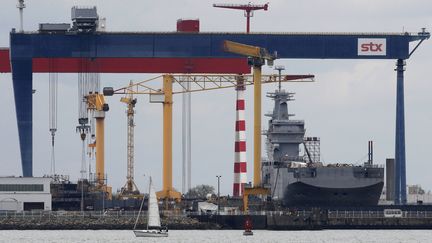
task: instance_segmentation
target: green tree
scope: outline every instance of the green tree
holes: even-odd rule
[[[214,194],[214,187],[209,185],[198,185],[194,187],[190,189],[190,190],[185,196],[189,198],[204,198],[209,194]]]

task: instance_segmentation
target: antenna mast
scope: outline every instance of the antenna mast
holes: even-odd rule
[[[275,70],[279,71],[278,72],[279,77],[278,75],[279,80],[278,83],[278,88],[280,92],[281,90],[281,74],[284,69],[285,71],[285,67],[280,65],[276,66],[275,65]]]

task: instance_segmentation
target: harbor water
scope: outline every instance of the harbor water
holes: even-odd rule
[[[131,230],[83,230],[69,231],[65,230],[61,231],[51,230],[42,231],[38,230],[28,230],[24,231],[14,230],[5,230],[0,232],[0,242],[9,243],[30,242],[35,243],[44,242],[48,243],[59,242],[63,243],[74,242],[99,242],[103,243],[140,242],[163,242],[190,243],[197,242],[201,243],[212,242],[233,242],[237,243],[244,242],[257,242],[261,243],[270,242],[328,242],[361,243],[365,242],[372,243],[389,243],[432,242],[432,230],[333,230],[311,231],[277,231],[255,230],[253,236],[243,236],[241,230],[175,230],[169,231],[169,238],[136,238]]]

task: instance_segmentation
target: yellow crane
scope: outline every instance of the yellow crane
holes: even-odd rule
[[[157,193],[158,199],[172,199],[179,200],[181,196],[180,192],[175,191],[172,185],[172,115],[173,95],[188,92],[196,92],[236,87],[239,79],[243,79],[244,85],[253,85],[256,80],[256,76],[248,75],[178,75],[166,74],[164,75],[155,77],[150,79],[135,83],[126,87],[120,88],[115,90],[111,87],[104,87],[104,96],[111,96],[115,94],[141,94],[150,95],[150,102],[163,104],[163,183],[162,190]],[[280,82],[314,82],[314,75],[284,75]],[[259,83],[266,84],[279,82],[279,75],[260,75]],[[159,88],[159,81],[161,77],[163,80],[163,88]],[[190,89],[186,90],[185,85],[186,81],[191,84]],[[152,87],[151,82],[156,82],[158,87]]]
[[[127,180],[125,184],[122,188],[119,197],[122,198],[135,198],[140,197],[140,193],[137,186],[134,181],[134,130],[135,124],[134,119],[135,109],[134,109],[137,102],[137,99],[133,97],[133,92],[127,92],[126,97],[121,97],[120,101],[127,105],[126,115],[127,113],[127,131],[128,129],[127,136]],[[133,85],[132,80],[129,85]]]
[[[105,114],[109,109],[108,103],[105,103],[104,95],[97,93],[91,93],[85,96],[88,107],[88,109],[93,111],[96,122],[96,139],[95,143],[91,147],[96,147],[96,186],[98,190],[101,190],[108,195],[107,199],[112,199],[112,188],[106,185],[105,180],[105,171],[104,167],[105,163],[104,156],[105,155],[104,148],[104,126]]]
[[[244,187],[243,202],[243,207],[244,211],[248,211],[248,195],[268,195],[270,192],[269,188],[264,188],[261,182],[261,113],[262,115],[261,107],[262,101],[261,103],[262,90],[261,92],[262,67],[266,61],[269,66],[273,66],[273,62],[276,58],[276,54],[270,54],[265,48],[261,48],[256,46],[252,46],[226,40],[223,45],[224,51],[241,55],[248,57],[248,62],[253,68],[254,94],[254,172],[253,187]]]
[[[172,199],[181,200],[181,193],[176,191],[175,190],[172,185],[172,134],[172,114],[173,98],[172,100],[173,91],[172,87],[173,77],[172,75],[163,75],[163,90],[164,94],[163,109],[163,169],[163,186],[161,191],[157,192],[157,197],[163,199]]]

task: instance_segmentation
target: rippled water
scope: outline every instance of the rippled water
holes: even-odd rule
[[[26,231],[9,230],[7,231],[0,231],[0,242],[10,243],[19,242],[30,242],[34,243],[43,242],[102,242],[106,243],[135,242],[196,242],[202,243],[211,242],[257,242],[261,243],[268,242],[337,242],[350,243],[367,242],[392,243],[401,242],[405,243],[410,242],[432,242],[432,230],[334,230],[312,231],[275,231],[255,230],[253,236],[243,236],[241,230],[223,230],[217,231],[213,230],[169,231],[169,238],[136,238],[132,231],[118,230],[89,230],[85,231],[81,230],[73,231],[36,231],[32,230]]]

